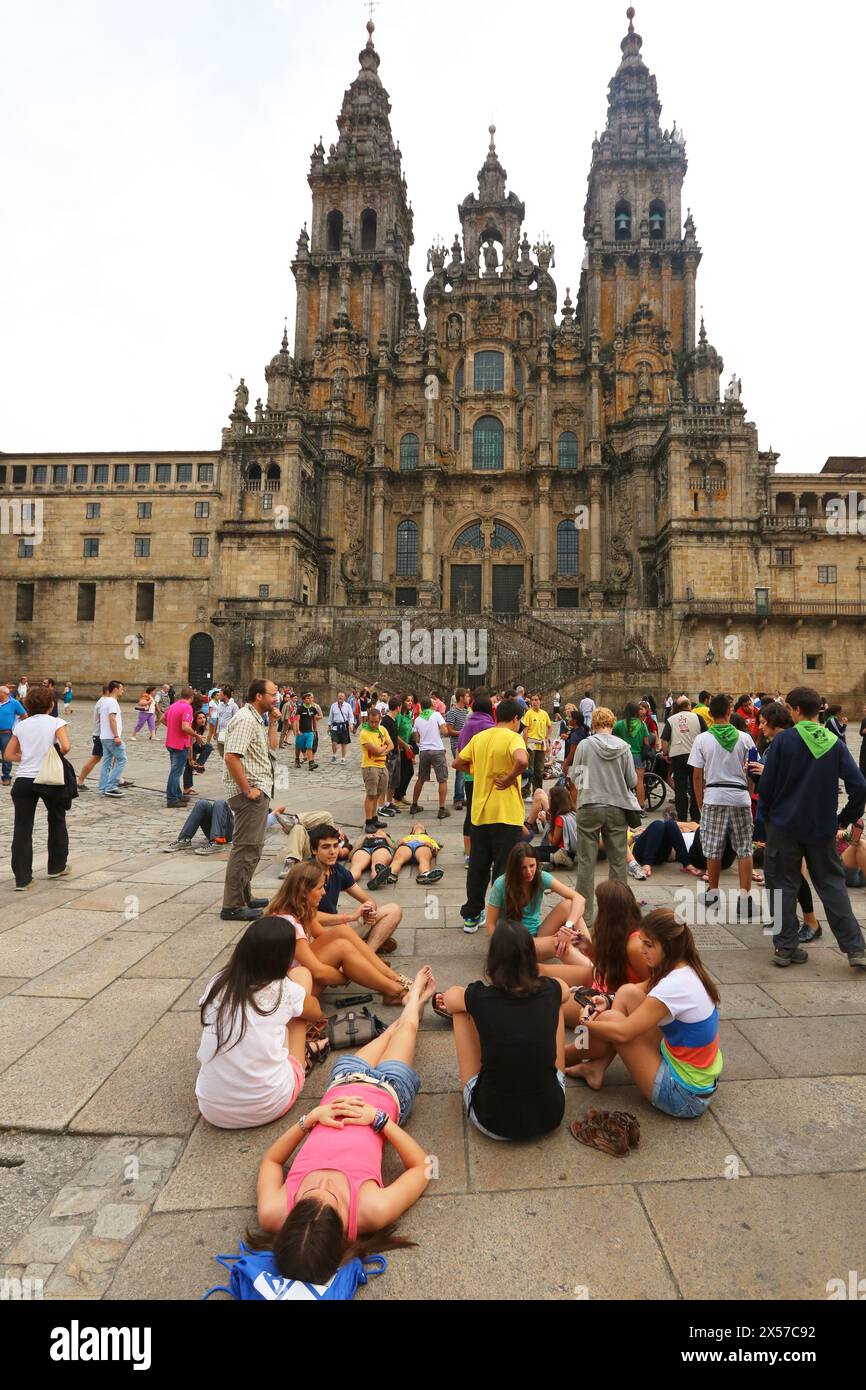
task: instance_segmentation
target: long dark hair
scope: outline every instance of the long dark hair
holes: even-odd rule
[[[279,1007],[279,998],[272,1009],[261,1008],[255,998],[256,992],[267,985],[286,977],[294,959],[296,935],[294,929],[280,916],[263,916],[251,924],[235,947],[229,962],[216,976],[202,1003],[200,1014],[202,1026],[206,1026],[206,1015],[210,1006],[220,998],[214,1023],[217,1041],[217,1052],[221,1051],[239,1023],[238,1034],[226,1051],[230,1050],[242,1040],[246,1032],[248,1007],[265,1018]]]
[[[641,922],[641,930],[661,945],[663,954],[662,962],[650,971],[650,990],[676,967],[684,963],[694,970],[714,1004],[718,1005],[720,1001],[719,991],[701,961],[690,928],[678,920],[672,909],[659,908],[648,914]]]
[[[498,923],[491,936],[485,968],[485,974],[493,986],[509,994],[524,995],[536,992],[540,986],[537,955],[533,938],[521,921],[506,920]]]
[[[521,922],[526,907],[542,894],[541,867],[537,867],[535,876],[531,882],[527,880],[523,872],[524,862],[528,859],[536,860],[534,849],[526,843],[518,843],[510,850],[505,869],[504,897],[505,917],[510,921]]]
[[[606,991],[614,992],[627,982],[628,961],[627,942],[631,933],[642,926],[640,908],[629,886],[614,878],[598,884],[596,891],[597,912],[592,928],[595,974],[604,983]]]
[[[623,717],[630,736],[634,733],[633,724],[641,722],[639,712],[639,704],[632,702],[626,704]]]
[[[362,1259],[391,1250],[415,1247],[416,1242],[394,1234],[394,1226],[360,1236],[353,1241],[348,1241],[339,1212],[332,1206],[311,1197],[302,1199],[295,1204],[278,1232],[247,1231],[245,1237],[247,1245],[254,1250],[272,1250],[278,1272],[285,1278],[316,1284],[326,1284],[340,1267],[356,1257]]]

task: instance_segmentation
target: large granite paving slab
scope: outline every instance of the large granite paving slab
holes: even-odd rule
[[[80,1007],[79,1001],[72,999],[44,999],[36,1003],[17,995],[9,995],[0,1000],[0,1072],[4,1071],[27,1052],[32,1047],[52,1032]]]
[[[187,980],[165,980],[141,981],[118,980],[86,1004],[4,1073],[0,1094],[0,1125],[54,1131],[64,1129],[73,1117],[169,1007],[186,986]]]
[[[209,1287],[228,1284],[228,1272],[213,1259],[216,1254],[235,1253],[248,1227],[255,1225],[255,1204],[242,1207],[151,1215],[123,1261],[106,1295],[107,1300],[198,1300]],[[217,1293],[215,1301],[229,1296]]]
[[[742,1155],[752,1173],[762,1176],[813,1172],[850,1171],[866,1168],[866,1077],[845,1077],[788,1079],[723,1082],[711,1108],[737,1152]]]
[[[784,976],[786,980],[796,979],[804,982],[810,979],[850,981],[852,973],[846,957],[836,950],[807,950],[810,958],[806,963],[781,969],[774,965],[772,949],[768,943],[765,949],[755,949],[736,952],[708,952],[704,957],[704,962],[712,975],[721,983],[741,984],[745,983],[776,984]]]
[[[767,994],[791,1015],[834,1016],[849,1014],[866,1014],[866,976],[849,970],[849,978],[838,981],[801,980],[795,975],[792,979],[780,971],[780,980],[770,982],[763,987]]]
[[[114,929],[123,920],[118,913],[78,913],[73,909],[59,909],[25,922],[0,936],[0,974],[31,977],[40,974]]]
[[[106,1081],[70,1124],[70,1132],[91,1132],[111,1134],[187,1135],[200,1117],[194,1091],[199,1065],[195,1055],[202,1035],[198,1019],[192,1014],[167,1012]]]
[[[47,996],[77,998],[91,998],[120,976],[143,956],[157,947],[167,939],[165,934],[147,933],[132,934],[110,933],[27,983],[20,989],[19,994],[26,996]]]
[[[843,1015],[832,1017],[802,1017],[741,1020],[738,1026],[743,1034],[771,1064],[778,1074],[793,1077],[848,1075],[863,1075],[866,1071],[866,1016]]]
[[[189,982],[198,976],[238,935],[245,924],[237,922],[223,922],[216,913],[208,916],[200,916],[187,923],[180,934],[173,933],[159,946],[132,966],[126,976],[131,979],[186,977]]]
[[[398,1231],[416,1241],[419,1248],[388,1253],[389,1269],[358,1293],[360,1298],[420,1300],[612,1300],[676,1299],[677,1290],[639,1200],[632,1187],[618,1185],[577,1190],[553,1191],[538,1187],[518,1192],[482,1193],[451,1197],[435,1194],[421,1201],[401,1218]]]
[[[847,1286],[849,1269],[862,1270],[866,1241],[866,1174],[837,1174],[642,1185],[640,1195],[685,1300],[749,1300],[761,1299],[826,1300],[829,1280],[840,1278]]]

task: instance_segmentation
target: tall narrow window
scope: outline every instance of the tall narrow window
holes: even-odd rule
[[[329,213],[327,219],[327,251],[332,252],[337,252],[341,249],[343,230],[343,215],[340,211],[334,210]]]
[[[504,432],[502,423],[498,418],[491,416],[483,416],[476,422],[473,432],[473,469],[480,471],[501,471],[504,466]]]
[[[143,582],[136,585],[136,621],[141,622],[152,621],[154,616],[155,584],[147,582]]]
[[[563,520],[557,527],[557,573],[560,577],[575,576],[579,573],[579,532],[573,520]]]
[[[417,573],[418,561],[418,526],[413,522],[408,520],[399,524],[397,532],[397,577],[412,577]]]
[[[417,434],[409,433],[401,438],[400,449],[400,471],[412,471],[417,469],[419,461],[419,438]]]
[[[504,354],[499,352],[487,351],[475,353],[474,362],[474,387],[476,391],[484,391],[499,392],[504,390]]]
[[[96,583],[80,583],[78,587],[77,604],[77,622],[95,622]]]
[[[377,238],[377,213],[371,209],[365,209],[361,216],[361,252],[370,252],[376,250]]]
[[[558,451],[558,464],[561,469],[577,469],[577,438],[575,432],[564,432],[559,436]]]
[[[16,589],[16,621],[23,622],[28,622],[33,620],[35,587],[34,583],[18,583]]]

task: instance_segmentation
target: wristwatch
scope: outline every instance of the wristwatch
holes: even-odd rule
[[[390,1117],[384,1110],[377,1110],[374,1120],[371,1127],[375,1133],[381,1132],[389,1121]]]
[[[570,931],[574,929],[574,921],[570,919],[567,919],[564,925],[565,929]]]

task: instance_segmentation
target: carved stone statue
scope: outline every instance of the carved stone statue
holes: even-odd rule
[[[249,389],[246,387],[244,378],[241,378],[235,394],[235,410],[239,412],[245,412],[248,405],[250,396]]]
[[[725,401],[739,402],[741,397],[742,385],[741,380],[734,374],[725,392]]]
[[[338,368],[334,373],[332,384],[332,402],[336,404],[345,402],[348,388],[348,374],[344,368]]]
[[[484,245],[483,251],[486,275],[495,275],[497,271],[499,263],[499,259],[496,246],[494,242],[489,242]]]
[[[447,328],[447,342],[449,347],[459,347],[462,339],[462,325],[460,316],[456,314],[452,314],[448,319]]]
[[[642,362],[638,365],[637,374],[637,387],[639,397],[650,397],[652,392],[652,373],[647,363]]]
[[[264,419],[264,412],[262,399],[258,398],[256,402],[255,413],[255,419],[257,423],[263,423]]]

